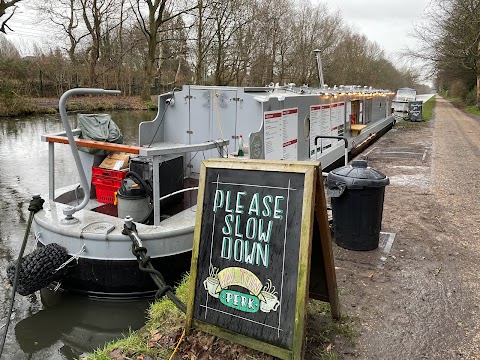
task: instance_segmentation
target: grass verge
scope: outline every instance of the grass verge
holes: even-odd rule
[[[168,359],[179,337],[177,333],[182,332],[185,319],[185,315],[177,308],[171,300],[165,298],[152,304],[148,311],[148,319],[146,325],[141,329],[137,331],[131,332],[123,339],[111,342],[107,344],[102,348],[96,350],[93,354],[89,354],[84,358],[87,360],[106,360],[118,358],[130,358],[135,359],[140,358],[145,360],[152,359]],[[175,289],[175,294],[182,302],[186,303],[187,299],[189,277],[187,275]]]
[[[480,107],[476,105],[472,105],[474,106],[467,106],[465,109],[465,111],[471,114],[478,116],[480,116]]]
[[[458,98],[448,98],[447,96],[446,100],[448,101],[456,107],[468,113],[473,115],[480,116],[480,104],[467,106],[464,101]]]
[[[147,324],[140,330],[129,333],[125,338],[110,343],[81,359],[90,360],[131,359],[151,360],[156,359],[170,359],[171,355],[182,336],[185,323],[185,315],[176,308],[172,301],[165,298],[150,305]],[[340,342],[350,346],[354,345],[353,341],[356,335],[353,329],[353,322],[345,315],[339,320],[333,320],[330,314],[330,304],[310,299],[307,309],[306,358],[318,360],[335,360],[339,358],[335,350],[335,344]],[[218,358],[226,360],[240,359],[273,360],[271,356],[256,351],[198,331],[194,331],[191,335],[183,339],[173,359],[181,359],[185,354],[189,359]],[[175,290],[176,295],[185,303],[187,302],[189,277],[187,275]]]

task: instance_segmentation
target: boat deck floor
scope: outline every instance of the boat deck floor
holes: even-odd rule
[[[194,190],[190,191],[184,192],[181,201],[171,204],[165,206],[161,205],[161,216],[162,220],[173,216],[185,210],[190,208],[196,204],[197,200],[198,190]],[[116,205],[112,204],[106,204],[96,201],[96,199],[91,199],[89,203],[92,206],[89,206],[89,210],[111,216],[118,217],[118,210]],[[199,180],[192,178],[185,178],[184,181],[184,188],[198,187]]]

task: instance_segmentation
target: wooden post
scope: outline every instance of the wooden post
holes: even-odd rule
[[[329,300],[331,308],[331,314],[334,319],[340,319],[340,309],[338,295],[335,272],[331,238],[327,212],[324,206],[326,203],[325,193],[321,171],[319,171],[317,175],[316,202],[317,209],[316,214],[319,227],[325,270]]]

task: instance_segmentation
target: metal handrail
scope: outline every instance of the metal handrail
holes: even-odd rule
[[[345,150],[345,155],[344,153],[345,159],[345,166],[349,165],[348,164],[348,142],[347,138],[343,137],[335,136],[328,136],[318,135],[320,136],[316,136],[314,140],[315,148],[315,161],[317,158],[317,144],[319,139],[332,139],[343,140],[345,145],[344,144]]]
[[[80,158],[77,146],[76,146],[71,127],[67,116],[66,107],[66,103],[69,97],[76,95],[87,94],[120,94],[120,90],[109,90],[89,88],[77,88],[66,91],[61,97],[59,103],[59,110],[61,117],[69,143],[80,178],[80,183],[84,193],[84,197],[81,203],[74,207],[70,205],[64,208],[63,212],[67,220],[72,219],[74,213],[84,208],[89,203],[90,186],[88,183]]]

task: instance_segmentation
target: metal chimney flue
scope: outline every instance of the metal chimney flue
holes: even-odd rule
[[[320,52],[322,52],[318,49],[313,50],[313,51],[315,54],[317,65],[318,75],[320,83],[320,88],[323,89],[324,85],[323,72],[321,59]]]

